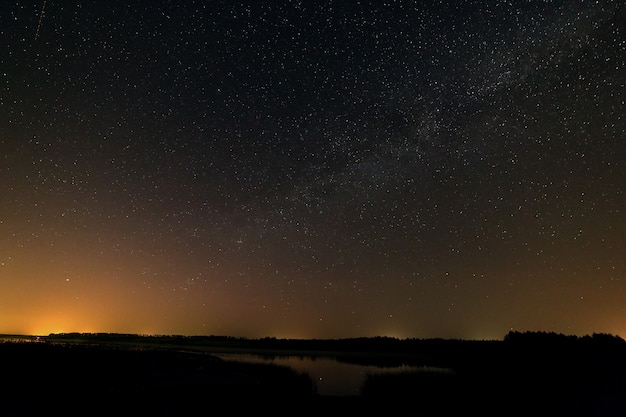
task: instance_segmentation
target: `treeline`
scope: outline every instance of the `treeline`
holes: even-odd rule
[[[414,338],[404,339],[389,337],[369,337],[334,339],[283,339],[272,337],[253,339],[238,337],[214,335],[203,336],[165,335],[148,335],[109,333],[71,333],[51,334],[40,339],[42,340],[62,342],[67,341],[98,343],[112,343],[116,342],[141,344],[197,346],[217,346],[272,350],[354,352],[373,353],[417,353],[442,355],[461,349],[471,351],[486,350],[490,352],[505,348],[522,348],[530,351],[579,348],[592,348],[618,350],[626,349],[626,341],[619,336],[603,333],[581,336],[567,335],[553,332],[531,331],[523,332],[511,331],[501,340],[474,340],[431,338],[423,339]]]
[[[486,366],[498,363],[542,363],[547,360],[558,361],[570,358],[580,361],[594,355],[608,358],[626,356],[626,341],[617,336],[600,333],[584,336],[573,336],[550,332],[519,332],[511,331],[501,340],[472,340],[435,338],[427,339],[401,339],[389,337],[371,337],[336,339],[282,339],[271,337],[256,339],[226,336],[197,336],[163,335],[151,336],[131,334],[103,333],[76,333],[52,334],[41,339],[45,341],[67,343],[84,343],[102,346],[133,346],[144,348],[197,350],[215,352],[225,352],[232,351],[252,353],[269,357],[286,356],[329,356],[343,362],[390,367],[402,365],[431,366],[466,369],[476,363]]]
[[[566,335],[553,332],[526,332],[510,331],[504,338],[504,342],[513,345],[524,346],[528,347],[535,346],[551,346],[557,348],[561,347],[582,346],[599,346],[604,348],[621,349],[626,348],[626,341],[618,336],[605,333],[593,333],[592,335],[578,336]]]

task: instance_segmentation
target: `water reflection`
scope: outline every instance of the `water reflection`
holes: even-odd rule
[[[242,362],[265,363],[287,366],[297,371],[307,373],[313,380],[317,386],[317,390],[320,395],[347,396],[358,395],[366,379],[368,374],[394,373],[411,371],[416,372],[422,371],[435,372],[451,372],[446,368],[436,368],[432,367],[403,365],[394,367],[381,367],[370,365],[363,365],[341,362],[329,357],[313,357],[291,356],[270,357],[252,354],[214,354],[225,360],[233,360]]]

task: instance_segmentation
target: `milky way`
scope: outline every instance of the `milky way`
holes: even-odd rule
[[[235,2],[228,1],[44,2],[5,2],[0,8],[0,147],[0,334],[87,331],[171,334],[222,334],[250,337],[343,337],[362,336],[500,338],[510,330],[546,330],[574,334],[605,332],[626,336],[625,186],[626,136],[625,105],[626,8],[618,1],[367,1],[355,2],[323,1]]]

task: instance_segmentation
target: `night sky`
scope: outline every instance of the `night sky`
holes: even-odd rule
[[[370,336],[409,338],[501,338],[509,331],[549,331],[581,335],[602,332],[626,337],[626,7],[622,1],[429,1],[85,1],[2,1],[0,12],[0,333],[103,332],[293,338],[336,338]]]

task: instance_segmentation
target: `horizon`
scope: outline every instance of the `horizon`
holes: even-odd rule
[[[105,332],[69,332],[51,333],[46,335],[38,334],[0,333],[0,339],[7,337],[26,337],[45,338],[57,336],[109,336],[113,337],[118,336],[129,337],[152,338],[220,338],[252,341],[268,339],[282,341],[333,341],[348,340],[371,339],[387,339],[399,341],[424,340],[465,341],[482,341],[486,342],[493,341],[504,341],[509,334],[531,334],[554,335],[562,336],[570,338],[583,339],[600,335],[604,335],[620,339],[626,341],[621,335],[602,332],[595,332],[584,334],[570,334],[547,330],[511,330],[498,338],[458,338],[454,337],[450,338],[440,337],[400,337],[379,335],[373,336],[362,336],[327,338],[296,338],[271,336],[255,337],[237,336],[222,334],[151,334],[129,333]]]

